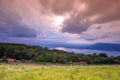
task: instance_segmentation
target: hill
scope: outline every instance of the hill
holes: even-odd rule
[[[120,56],[114,57],[110,57],[108,56],[104,53],[97,54],[95,53],[90,55],[89,53],[89,55],[81,54],[76,54],[72,52],[67,52],[60,50],[54,50],[56,49],[50,50],[46,47],[36,46],[32,46],[23,44],[19,44],[5,43],[0,43],[0,61],[2,62],[6,62],[8,58],[12,58],[12,59],[24,61],[25,60],[30,60],[31,62],[42,63],[52,63],[67,64],[72,64],[74,63],[79,64],[83,63],[92,64],[120,64]]]

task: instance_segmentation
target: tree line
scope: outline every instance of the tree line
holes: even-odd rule
[[[56,49],[51,50],[45,47],[36,46],[32,46],[21,44],[4,43],[3,43],[0,43],[0,62],[5,62],[7,58],[12,58],[18,60],[30,60],[34,62],[43,64],[44,63],[52,63],[57,64],[55,63],[64,64],[72,64],[76,62],[80,62],[83,61],[87,63],[88,64],[120,64],[120,56],[109,56],[104,53],[98,53],[100,54],[95,53],[86,55],[84,54],[76,54],[73,52],[68,52],[60,50],[56,50]]]

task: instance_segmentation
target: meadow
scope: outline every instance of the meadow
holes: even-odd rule
[[[90,65],[82,66],[54,66],[56,65],[52,66],[36,65],[11,65],[7,64],[9,65],[0,65],[0,80],[120,80],[120,65],[94,65],[88,66]]]

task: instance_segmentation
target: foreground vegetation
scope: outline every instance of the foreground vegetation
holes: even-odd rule
[[[55,63],[64,64],[72,64],[78,62],[84,62],[88,64],[120,64],[120,56],[115,57],[111,56],[108,56],[104,53],[97,54],[95,53],[91,55],[89,54],[90,55],[80,54],[81,53],[77,54],[76,54],[72,52],[67,52],[59,50],[49,50],[48,48],[44,48],[39,46],[30,46],[22,44],[12,44],[4,43],[0,43],[0,62],[6,62],[7,60],[7,58],[12,58],[16,60],[22,60],[20,61],[30,60],[32,62],[40,63],[44,64],[47,63],[52,63],[57,64]]]
[[[41,65],[37,66],[32,66],[34,65],[30,66],[22,65],[23,66],[19,65],[0,65],[0,80],[119,80],[120,78],[120,65],[113,65],[109,66],[111,65],[95,66],[39,66]]]

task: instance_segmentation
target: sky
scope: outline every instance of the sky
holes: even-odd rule
[[[53,44],[57,43],[62,44],[84,44],[105,43],[111,43],[120,44],[120,0],[0,0],[0,42],[14,42],[18,43],[37,44]]]

